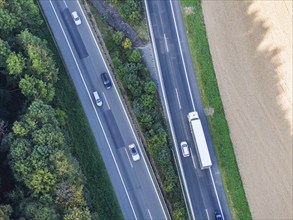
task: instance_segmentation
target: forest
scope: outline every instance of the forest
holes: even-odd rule
[[[0,0],[0,219],[64,219],[68,220],[79,219],[98,219],[98,214],[90,211],[89,204],[90,204],[89,193],[85,186],[86,179],[78,162],[69,150],[71,142],[65,127],[66,113],[53,103],[55,103],[56,84],[59,78],[59,71],[52,51],[44,37],[42,27],[46,27],[40,9],[34,0],[21,1],[17,0]]]

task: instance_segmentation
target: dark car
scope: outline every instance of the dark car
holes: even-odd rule
[[[215,219],[218,220],[223,220],[223,219],[222,215],[220,211],[215,211]]]
[[[101,74],[101,78],[106,89],[110,89],[112,85],[110,78],[108,74],[108,73],[105,72]]]

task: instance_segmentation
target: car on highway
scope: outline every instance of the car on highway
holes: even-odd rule
[[[189,148],[186,141],[182,141],[180,144],[183,156],[184,157],[189,157],[190,155]]]
[[[80,16],[79,16],[77,11],[73,11],[72,13],[72,17],[74,21],[77,26],[80,25],[81,25],[81,21]]]
[[[220,211],[215,211],[215,220],[223,220],[223,217]]]
[[[129,145],[129,149],[131,153],[132,157],[134,161],[138,161],[140,158],[137,148],[137,147],[134,143]]]
[[[93,93],[96,103],[98,107],[101,107],[103,103],[102,100],[99,95],[97,91],[94,91]]]
[[[101,77],[104,85],[106,89],[110,89],[112,85],[110,78],[108,74],[108,73],[105,72],[101,74]]]

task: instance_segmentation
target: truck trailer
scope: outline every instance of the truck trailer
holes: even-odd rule
[[[188,119],[192,135],[195,145],[196,150],[198,157],[201,169],[206,169],[212,166],[212,164],[210,156],[205,137],[200,119],[197,112],[190,112],[187,117]]]

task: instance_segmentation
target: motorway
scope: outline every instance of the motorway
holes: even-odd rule
[[[186,199],[189,205],[189,216],[193,219],[215,219],[214,213],[217,209],[221,211],[225,219],[231,219],[231,215],[229,209],[220,174],[205,115],[204,110],[196,80],[192,62],[187,38],[186,37],[179,1],[168,0],[162,1],[155,1],[145,0],[152,39],[159,73],[160,85],[162,91],[165,110],[170,125],[177,156],[179,164],[182,170],[181,174],[185,190]],[[199,165],[194,143],[191,134],[187,118],[187,114],[193,111],[197,111],[201,120],[206,138],[213,165],[210,169],[201,170]],[[183,157],[180,147],[180,141],[186,141],[190,147],[191,157]]]
[[[160,198],[160,193],[155,189],[156,182],[151,177],[152,171],[147,164],[148,162],[142,153],[140,144],[136,136],[118,92],[115,85],[109,90],[105,89],[99,75],[103,72],[109,72],[108,68],[84,14],[78,1],[66,0],[40,0],[40,4],[46,17],[67,69],[71,77],[88,120],[99,148],[124,217],[126,219],[165,219],[170,217],[164,203]],[[138,161],[133,161],[127,145],[132,143],[139,145],[141,159]],[[94,101],[92,92],[97,90],[103,99],[103,106],[98,108]],[[77,11],[81,17],[82,24],[78,26],[75,25],[70,15],[71,11]]]

